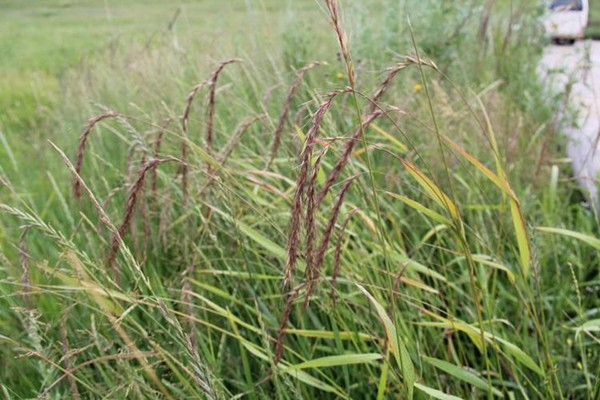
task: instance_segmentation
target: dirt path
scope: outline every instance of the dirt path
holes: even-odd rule
[[[567,127],[566,132],[569,138],[567,152],[572,161],[574,172],[581,186],[590,193],[591,198],[599,201],[598,191],[600,175],[600,42],[577,42],[574,46],[549,46],[545,50],[541,68],[544,78],[548,80],[549,85],[556,90],[564,90],[568,85],[572,84],[571,98],[578,111],[576,126]]]

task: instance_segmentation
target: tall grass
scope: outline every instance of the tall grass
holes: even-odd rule
[[[559,150],[561,142],[552,111],[556,105],[534,75],[542,43],[532,39],[538,28],[536,2],[400,2],[383,0],[362,13],[359,5],[331,0],[321,3],[329,40],[314,59],[293,58],[295,46],[308,54],[314,45],[305,42],[311,33],[291,23],[280,57],[268,54],[224,68],[230,61],[214,62],[202,77],[190,72],[198,60],[171,47],[134,50],[142,62],[136,71],[93,65],[72,75],[65,102],[51,121],[65,127],[86,98],[101,102],[78,136],[55,137],[42,153],[48,169],[29,173],[22,140],[2,140],[8,162],[2,163],[0,200],[0,318],[0,389],[6,398],[54,397],[163,398],[438,398],[597,398],[600,394],[598,225],[592,212],[583,205]],[[396,14],[412,15],[377,25],[369,21],[385,12]],[[127,91],[132,81],[138,95]]]

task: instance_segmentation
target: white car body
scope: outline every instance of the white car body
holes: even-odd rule
[[[588,24],[589,14],[589,0],[572,0],[572,3],[564,0],[562,1],[550,1],[549,11],[544,24],[547,32],[553,40],[567,40],[572,41],[583,38]],[[568,5],[560,5],[565,3]]]

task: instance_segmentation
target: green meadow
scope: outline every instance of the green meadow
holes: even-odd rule
[[[586,33],[587,36],[595,39],[600,38],[600,2],[597,0],[590,0],[590,17],[588,27]]]
[[[536,71],[545,45],[538,1],[338,0],[182,0],[177,2],[124,0],[0,0],[0,391],[2,398],[311,399],[600,399],[600,247],[597,210],[575,184],[561,133],[574,116],[566,93],[551,93]]]

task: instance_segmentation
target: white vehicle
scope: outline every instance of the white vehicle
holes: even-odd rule
[[[553,0],[549,2],[549,12],[545,20],[545,27],[547,32],[555,43],[566,43],[573,44],[576,40],[584,37],[585,30],[588,24],[589,14],[589,0]]]

